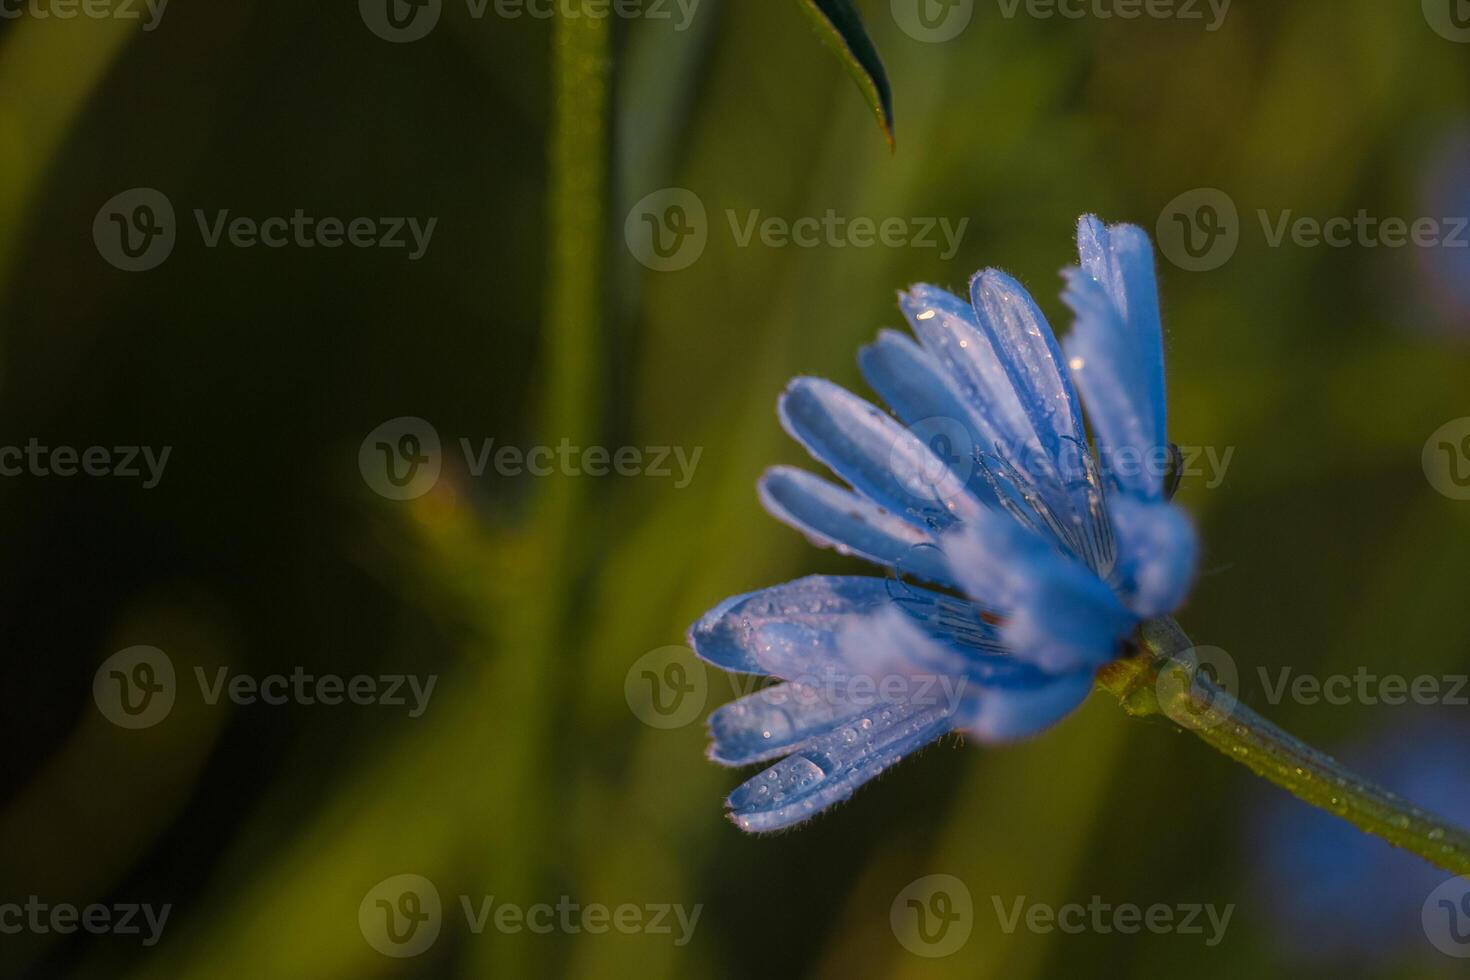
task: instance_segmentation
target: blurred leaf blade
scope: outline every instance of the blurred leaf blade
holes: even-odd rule
[[[881,59],[852,0],[798,0],[799,6],[817,28],[824,41],[839,57],[860,88],[892,147],[895,141],[891,86]]]

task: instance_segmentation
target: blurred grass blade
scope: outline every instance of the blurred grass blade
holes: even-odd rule
[[[894,123],[891,90],[883,64],[852,0],[797,0],[798,4],[817,27],[825,42],[836,51],[859,86],[883,129],[891,148],[894,144]]]
[[[0,289],[4,288],[21,244],[29,213],[43,183],[51,176],[53,159],[80,114],[84,111],[94,90],[136,31],[135,22],[119,17],[67,20],[27,17],[7,26],[0,38]]]

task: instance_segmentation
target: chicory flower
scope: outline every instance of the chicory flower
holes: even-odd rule
[[[1163,344],[1152,247],[1144,231],[1128,224],[1108,227],[1089,215],[1078,226],[1079,265],[1063,272],[1075,326],[1061,346],[1033,299],[1015,279],[993,268],[971,278],[969,302],[935,286],[917,285],[898,299],[916,338],[886,330],[859,355],[862,374],[892,414],[820,378],[797,378],[779,400],[779,418],[792,437],[847,484],[841,486],[799,469],[777,466],[763,475],[758,491],[767,511],[821,545],[889,569],[885,577],[815,576],[725,600],[691,628],[690,644],[700,657],[728,671],[776,677],[780,682],[719,708],[710,718],[712,760],[734,766],[781,760],[735,790],[727,801],[731,818],[744,830],[760,833],[792,826],[844,799],[884,769],[954,729],[991,744],[1029,737],[1058,722],[1086,699],[1098,670],[1122,654],[1141,620],[1170,614],[1185,598],[1197,562],[1197,541],[1190,521],[1169,500]]]

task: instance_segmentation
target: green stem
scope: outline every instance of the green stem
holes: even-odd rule
[[[517,555],[515,576],[505,583],[504,602],[485,605],[486,632],[499,649],[491,685],[496,704],[506,705],[495,731],[501,811],[497,828],[514,846],[493,855],[495,878],[506,891],[537,889],[537,879],[553,868],[566,843],[556,837],[560,784],[546,777],[555,767],[557,689],[573,666],[565,651],[579,646],[572,597],[581,575],[587,480],[564,471],[542,479],[524,531],[500,547]],[[544,444],[590,445],[597,440],[601,382],[608,159],[607,114],[610,87],[611,31],[608,17],[576,16],[562,11],[553,25],[548,198],[548,261],[544,291],[544,363],[538,424]],[[487,975],[535,975],[546,972],[547,951],[531,942],[487,943],[472,972]]]
[[[1188,637],[1172,619],[1163,618],[1145,623],[1138,634],[1141,655],[1108,665],[1099,677],[1098,685],[1116,696],[1128,714],[1140,717],[1163,715],[1193,733],[1214,748],[1306,802],[1345,819],[1360,829],[1456,874],[1470,876],[1470,833],[1409,803],[1356,774],[1331,757],[1307,745],[1238,701],[1211,675],[1207,655],[1197,654]]]
[[[607,188],[607,114],[609,94],[610,28],[606,18],[560,16],[555,20],[553,46],[553,114],[550,153],[549,216],[551,244],[545,297],[548,365],[543,423],[553,434],[578,439],[592,437],[598,399],[597,372],[602,354],[598,345],[603,298],[603,247],[606,236],[605,203]]]

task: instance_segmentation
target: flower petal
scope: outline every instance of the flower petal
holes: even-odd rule
[[[1180,508],[1168,503],[1146,503],[1119,496],[1112,501],[1111,509],[1124,597],[1130,609],[1140,617],[1148,618],[1172,613],[1184,600],[1193,582],[1198,556],[1198,539],[1192,523]]]
[[[980,329],[989,340],[1044,450],[1058,465],[1058,471],[1066,477],[1067,471],[1061,464],[1075,455],[1078,445],[1085,445],[1085,432],[1072,386],[1062,372],[1062,355],[1048,322],[1028,292],[1013,277],[991,268],[978,273],[971,281],[971,296]]]
[[[1044,535],[1022,525],[1005,512],[989,511],[976,520],[955,528],[941,537],[940,546],[966,594],[973,600],[980,600],[1003,616],[1012,613],[1024,600],[1029,583],[1034,580],[1040,567],[1062,556]]]
[[[885,329],[875,342],[862,348],[859,354],[860,369],[871,387],[905,424],[920,432],[938,456],[946,461],[956,475],[983,503],[994,504],[996,494],[979,469],[978,452],[988,450],[997,442],[997,435],[968,404],[952,378],[935,357],[901,333]],[[936,447],[937,441],[945,444],[942,450]]]
[[[876,613],[891,609],[904,613],[929,636],[954,645],[973,658],[1004,656],[996,628],[985,622],[985,611],[971,603],[893,580],[867,577],[814,576],[729,599],[719,605],[691,628],[688,641],[699,657],[730,671],[774,675],[789,680],[850,676],[864,668],[851,658],[852,646],[843,639],[852,635],[853,623],[863,624]]]
[[[791,383],[779,402],[779,414],[783,425],[809,452],[866,497],[921,528],[949,526],[958,517],[963,518],[982,506],[923,442],[881,410],[831,382],[815,378],[798,378]]]
[[[761,501],[772,516],[805,534],[811,542],[906,572],[935,583],[953,585],[953,579],[931,534],[856,494],[805,471],[790,467],[774,467],[766,472],[757,486]]]
[[[1140,414],[1146,414],[1154,443],[1163,443],[1167,437],[1166,414],[1166,395],[1161,321],[1154,252],[1147,233],[1137,226],[1122,224],[1105,227],[1095,216],[1087,215],[1080,219],[1078,234],[1079,255],[1082,269],[1105,289],[1132,339],[1133,356],[1144,384],[1139,393]]]
[[[979,272],[971,281],[971,295],[980,332],[985,335],[1027,417],[1039,447],[1039,456],[1028,462],[1041,500],[1029,501],[1064,548],[1095,569],[1107,566],[1112,557],[1100,487],[1072,383],[1062,370],[1061,352],[1047,321],[1028,292],[1012,277],[996,269]]]
[[[1035,469],[1030,460],[1032,448],[1041,448],[1029,418],[987,336],[979,328],[972,305],[936,286],[920,284],[900,296],[900,306],[924,347],[944,369],[982,427],[978,441],[982,450],[995,453],[1029,474]]]
[[[877,706],[877,698],[834,698],[832,689],[823,685],[791,682],[771,686],[724,705],[711,714],[708,721],[711,743],[708,754],[711,760],[728,766],[739,766],[784,756],[811,739],[859,717]]]
[[[878,708],[849,725],[814,740],[794,754],[738,787],[727,800],[730,818],[746,832],[768,832],[792,826],[849,797],[858,788],[913,751],[941,737],[951,728],[951,708],[896,705]]]
[[[1046,678],[1038,668],[1013,656],[1008,649],[992,642],[1001,629],[989,627],[983,643],[976,646],[940,629],[897,604],[871,616],[845,624],[839,640],[844,652],[844,661],[855,674],[882,685],[890,700],[921,703],[958,705],[974,683],[1039,684]]]
[[[981,501],[1002,507],[1030,526],[1061,535],[1067,519],[1052,516],[1059,510],[1064,514],[1071,508],[1060,480],[1037,439],[1026,414],[986,336],[979,330],[972,305],[947,291],[931,285],[919,284],[900,296],[900,305],[926,353],[944,377],[944,386],[957,394],[974,429],[977,469],[968,483]],[[915,381],[885,380],[868,360],[863,368],[875,390],[901,404],[914,400],[905,390],[920,387]]]
[[[1082,391],[1105,464],[1115,486],[1147,500],[1162,499],[1162,462],[1167,452],[1166,412],[1162,333],[1152,247],[1145,232],[1132,225],[1105,227],[1095,217],[1085,216],[1079,223],[1078,241],[1081,267],[1063,270],[1068,285],[1062,296],[1078,317],[1065,346],[1073,379]]]
[[[1101,284],[1076,268],[1063,271],[1068,285],[1062,297],[1078,316],[1065,344],[1071,375],[1083,395],[1100,455],[1111,486],[1143,499],[1156,500],[1162,498],[1163,466],[1156,465],[1161,456],[1146,403],[1145,384],[1131,336]]]
[[[1083,703],[1093,688],[1093,671],[1085,670],[1048,678],[1042,684],[1021,686],[1007,685],[982,686],[974,693],[967,717],[963,723],[965,730],[983,742],[996,743],[1015,741],[1033,736],[1051,727]]]
[[[1065,673],[1101,664],[1116,654],[1118,643],[1136,624],[1136,620],[1095,572],[1053,547],[1045,538],[1013,521],[1007,514],[991,513],[944,536],[940,545],[972,598],[982,596],[1006,617],[1000,631],[1007,647],[1019,658],[1050,673]]]
[[[710,610],[690,628],[687,634],[687,642],[696,655],[710,663],[730,672],[752,674],[767,673],[752,653],[754,645],[749,630],[740,629],[736,611],[759,593],[748,593],[729,597]]]
[[[1020,657],[1055,675],[1098,667],[1117,656],[1121,642],[1137,625],[1137,618],[1126,609],[1112,590],[1089,570],[1065,558],[1040,566],[1023,602],[1001,630],[1009,647]]]

